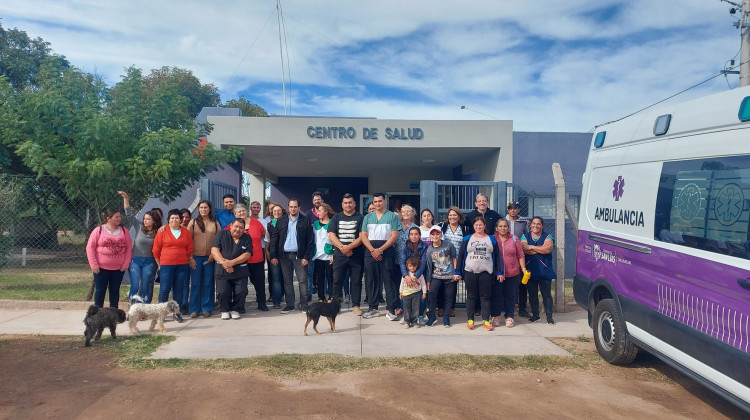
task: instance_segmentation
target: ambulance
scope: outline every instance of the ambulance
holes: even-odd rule
[[[597,128],[594,133],[584,176],[580,212],[574,293],[577,304],[586,309],[598,352],[608,363],[625,364],[634,360],[639,349],[653,354],[750,413],[750,120],[750,87],[744,87],[681,103],[654,108]]]

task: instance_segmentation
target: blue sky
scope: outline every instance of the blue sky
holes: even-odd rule
[[[515,131],[587,131],[596,125],[627,115],[717,74],[739,51],[739,32],[733,26],[728,4],[712,0],[546,1],[401,1],[381,0],[374,2],[282,0],[287,112],[296,115],[452,120],[493,119],[513,120]],[[116,83],[126,67],[133,65],[146,71],[166,65],[190,69],[204,82],[217,85],[224,101],[241,95],[274,114],[285,114],[275,0],[251,1],[62,1],[4,0],[0,6],[3,27],[16,27],[50,42],[55,52],[65,55],[75,67],[102,75],[110,84]],[[679,100],[736,87],[738,76],[721,76],[675,99]]]

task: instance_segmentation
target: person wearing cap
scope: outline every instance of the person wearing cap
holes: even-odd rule
[[[444,327],[450,327],[450,312],[456,290],[456,283],[461,277],[455,274],[456,261],[456,250],[451,242],[442,240],[443,233],[441,227],[436,225],[429,230],[431,242],[426,251],[426,270],[425,279],[429,283],[428,290],[429,313],[426,325],[431,327],[437,320],[438,313],[437,308],[440,301],[439,294],[442,289],[445,298],[442,302],[443,306],[443,323]]]
[[[520,203],[517,201],[513,201],[508,204],[507,209],[507,213],[505,219],[509,222],[509,226],[510,234],[519,237],[527,232],[528,234],[529,224],[528,220],[521,219],[519,215],[520,211]]]
[[[500,214],[493,210],[489,209],[489,204],[488,197],[482,193],[476,194],[475,203],[476,209],[471,212],[466,216],[466,220],[473,221],[478,217],[483,217],[486,226],[494,227],[497,221],[501,218]],[[473,228],[473,224],[469,224],[468,227],[470,231],[465,234],[470,234],[474,233]]]

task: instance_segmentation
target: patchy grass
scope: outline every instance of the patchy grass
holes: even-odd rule
[[[50,281],[47,277],[36,274],[4,274],[0,276],[0,299],[37,300],[60,301],[83,301],[85,298],[90,286],[90,280]]]
[[[274,378],[301,378],[324,374],[392,368],[463,373],[470,372],[496,372],[516,370],[547,371],[565,369],[587,369],[600,361],[596,358],[573,352],[571,357],[549,356],[470,356],[458,354],[444,355],[429,355],[414,357],[358,357],[329,354],[304,355],[298,354],[281,354],[235,359],[145,359],[159,347],[174,340],[174,336],[160,335],[142,335],[133,337],[125,337],[114,340],[103,338],[98,345],[115,355],[115,365],[132,370],[169,369],[259,373]],[[76,338],[75,342],[81,345],[80,340]]]

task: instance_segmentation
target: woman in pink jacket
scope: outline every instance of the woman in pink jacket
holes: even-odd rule
[[[500,317],[503,311],[505,312],[505,326],[511,329],[514,325],[514,315],[516,295],[516,290],[525,270],[525,257],[520,239],[514,235],[510,234],[508,221],[505,219],[499,219],[496,224],[496,232],[494,235],[499,247],[502,257],[505,274],[504,279],[499,282],[493,282],[491,297],[491,308],[492,322],[493,326],[500,326]]]
[[[111,210],[105,210],[104,215],[106,222],[92,231],[87,244],[86,251],[89,264],[94,274],[95,284],[94,304],[98,307],[103,307],[106,293],[109,289],[109,297],[110,307],[117,308],[119,300],[119,291],[124,273],[129,267],[132,254],[132,244],[129,231],[120,226],[123,217],[119,211]]]

